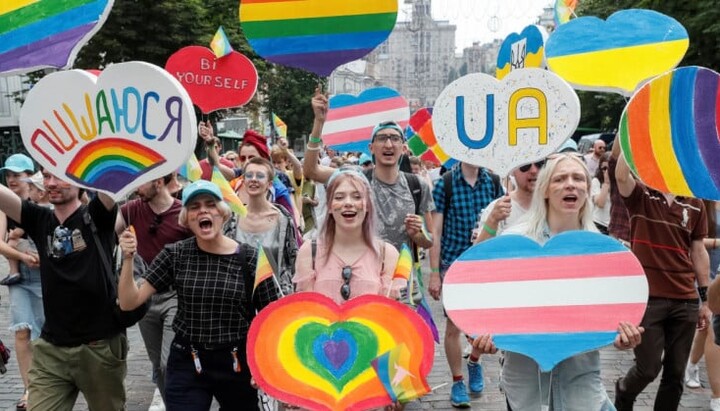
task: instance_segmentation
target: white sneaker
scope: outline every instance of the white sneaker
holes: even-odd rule
[[[690,388],[700,388],[701,386],[699,372],[699,366],[696,364],[691,364],[689,361],[685,373],[685,385]],[[717,400],[720,401],[720,399]]]
[[[710,405],[710,410],[713,411],[720,411],[720,398],[711,398]]]

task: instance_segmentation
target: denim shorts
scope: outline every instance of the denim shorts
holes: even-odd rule
[[[29,268],[24,264],[20,262],[20,271],[23,277],[21,282],[9,287],[10,302],[11,324],[9,330],[13,332],[24,329],[29,329],[31,332],[31,340],[35,340],[40,335],[45,319],[43,305],[40,272],[39,268]]]

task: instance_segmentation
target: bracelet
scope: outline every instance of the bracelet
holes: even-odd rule
[[[315,151],[319,152],[322,151],[322,147],[318,146],[313,147],[307,146],[305,149],[306,153],[308,151]]]
[[[438,273],[440,272],[439,268],[431,268],[431,273]]]
[[[698,294],[702,302],[707,302],[707,297],[708,287],[706,286],[701,286],[697,288]]]
[[[492,236],[496,236],[498,231],[491,228],[485,223],[484,223],[482,228],[489,234]]]
[[[308,141],[309,143],[313,143],[322,144],[322,140],[320,137],[310,136]]]

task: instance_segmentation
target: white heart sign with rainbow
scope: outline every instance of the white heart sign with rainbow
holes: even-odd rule
[[[139,185],[173,172],[186,162],[196,145],[197,123],[191,100],[182,85],[162,68],[143,62],[128,62],[109,66],[98,77],[82,70],[56,72],[45,77],[30,90],[20,112],[20,127],[24,144],[31,156],[46,169],[57,176],[85,188],[102,192],[117,200],[134,191]]]

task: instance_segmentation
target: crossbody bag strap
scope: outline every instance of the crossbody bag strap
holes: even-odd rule
[[[106,281],[106,291],[112,291],[109,295],[117,295],[117,284],[115,283],[113,273],[109,259],[103,247],[98,235],[97,228],[87,209],[85,209],[83,213],[83,220],[85,224],[89,226],[103,267],[103,270]],[[108,290],[108,285],[107,284],[109,282],[110,289]]]

